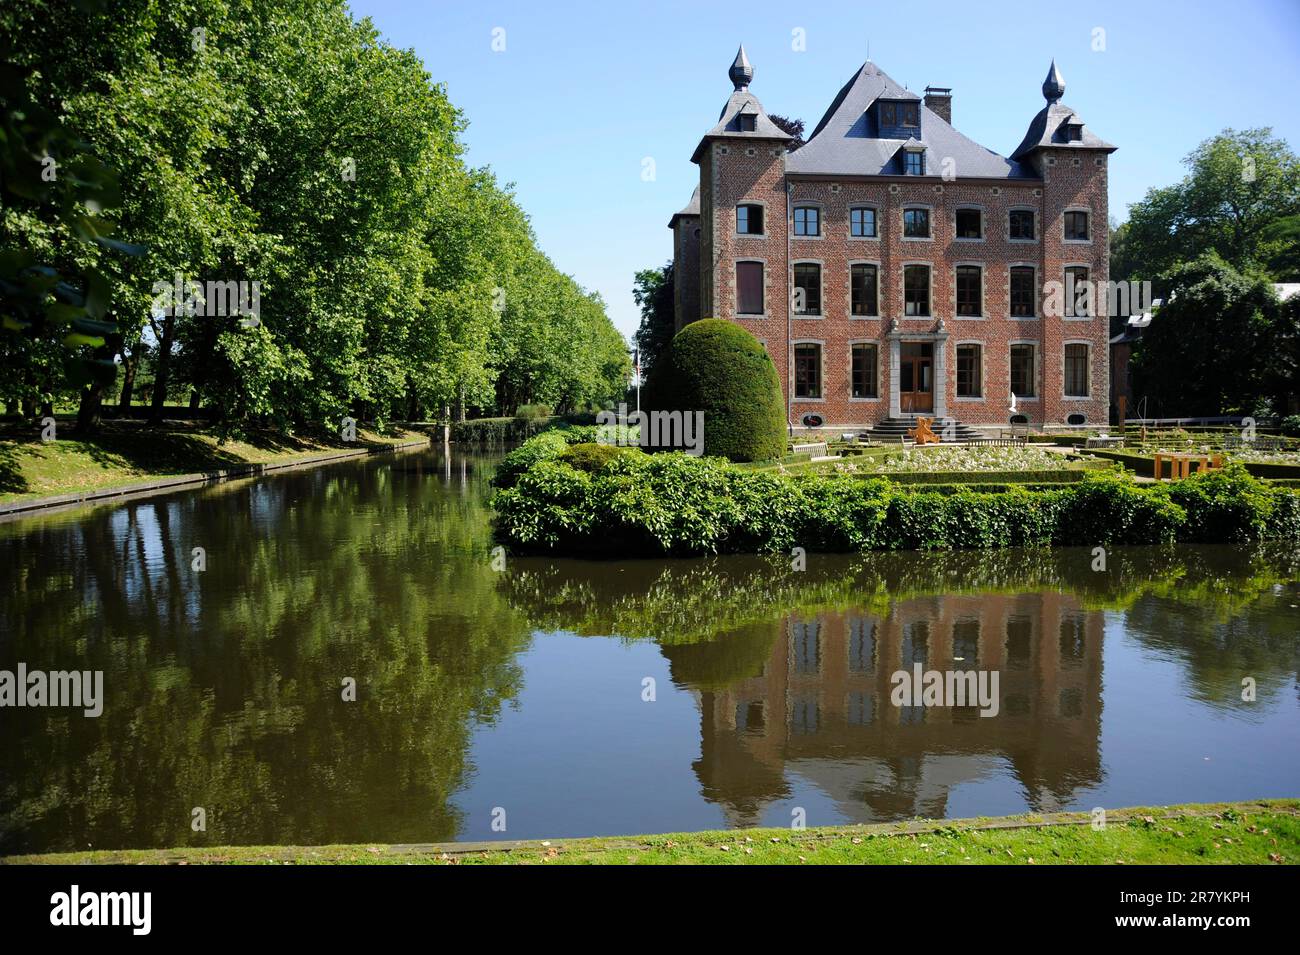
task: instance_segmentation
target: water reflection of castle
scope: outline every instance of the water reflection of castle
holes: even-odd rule
[[[798,616],[726,638],[772,645],[765,662],[749,664],[750,675],[725,680],[693,678],[698,656],[666,647],[675,678],[697,689],[701,710],[702,757],[694,765],[707,798],[722,804],[733,825],[758,825],[767,806],[790,795],[786,774],[800,775],[827,793],[847,817],[857,822],[945,816],[950,792],[958,785],[993,776],[1015,777],[1028,807],[1047,812],[1069,803],[1080,788],[1099,783],[1103,614],[1080,610],[1075,599],[1054,592],[1013,596],[944,596],[898,602],[883,616],[851,612]],[[890,675],[917,662],[927,669],[1000,670],[1000,709],[995,717],[981,717],[977,708],[895,707],[890,700]]]

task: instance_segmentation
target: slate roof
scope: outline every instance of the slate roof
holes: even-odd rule
[[[722,110],[717,125],[706,133],[692,156],[692,161],[698,162],[706,142],[712,138],[727,138],[789,141],[793,138],[774,123],[766,114],[757,98],[746,89],[738,89],[732,93]],[[740,130],[739,115],[755,115],[755,131],[744,131]]]
[[[907,139],[878,139],[874,119],[867,114],[868,107],[879,98],[918,101],[922,98],[898,84],[868,60],[843,87],[807,142],[787,157],[786,169],[789,174],[896,175],[892,161]],[[1038,179],[1031,168],[988,149],[963,135],[922,104],[919,109],[921,123],[920,136],[914,137],[926,146],[928,169],[939,170],[945,158],[952,157],[958,178]]]
[[[1081,141],[1067,141],[1063,126],[1069,121],[1082,124],[1083,120],[1073,109],[1058,101],[1045,106],[1033,119],[1022,143],[1012,154],[1013,159],[1020,160],[1039,147],[1067,148],[1115,151],[1116,147],[1093,134],[1087,125],[1083,125]]]
[[[698,216],[701,214],[700,191],[698,186],[696,186],[687,205],[672,216],[667,227],[673,228],[678,218],[684,216]]]

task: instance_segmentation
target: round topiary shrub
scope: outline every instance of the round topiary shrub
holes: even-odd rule
[[[703,412],[703,453],[736,461],[762,461],[783,457],[786,447],[786,411],[777,371],[761,343],[750,333],[734,323],[719,319],[704,319],[686,326],[674,337],[667,350],[656,361],[643,392],[643,407],[650,412]]]

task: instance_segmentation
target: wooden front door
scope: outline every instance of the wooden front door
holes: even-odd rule
[[[901,413],[908,414],[933,411],[933,344],[928,342],[901,342],[899,390]]]

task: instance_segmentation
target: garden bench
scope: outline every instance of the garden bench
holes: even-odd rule
[[[791,452],[795,454],[808,453],[814,457],[825,456],[828,452],[828,444],[825,442],[813,442],[809,443],[794,444]]]
[[[1086,448],[1122,448],[1124,444],[1124,438],[1116,436],[1094,436],[1086,438],[1085,445]]]

